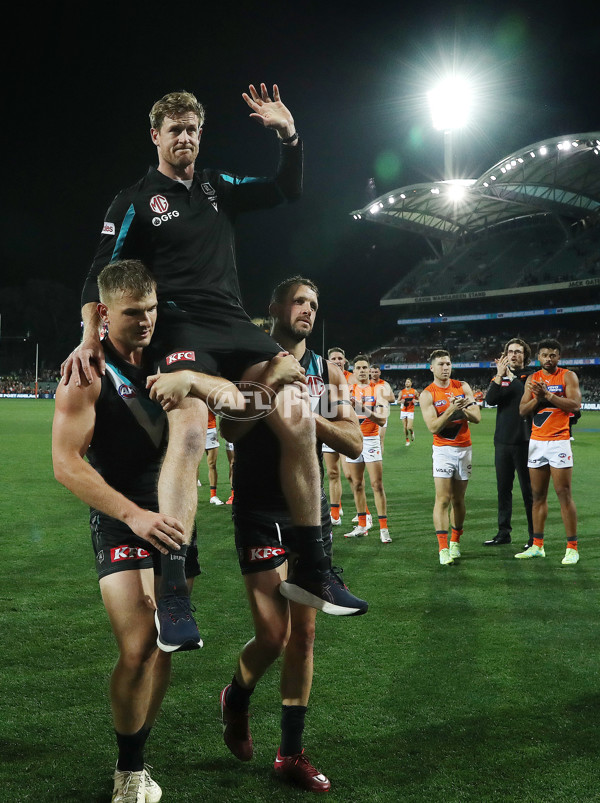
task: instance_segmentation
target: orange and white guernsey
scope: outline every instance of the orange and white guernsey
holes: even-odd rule
[[[216,428],[216,418],[214,413],[209,409],[208,410],[208,420],[207,429],[212,429]]]
[[[444,428],[438,433],[433,435],[433,445],[438,446],[444,446],[448,445],[463,448],[471,445],[471,437],[467,419],[448,422]],[[460,380],[450,379],[449,387],[443,388],[434,383],[430,384],[425,390],[431,394],[434,407],[438,417],[445,412],[454,397],[464,398],[465,394]]]
[[[375,387],[371,382],[368,385],[362,386],[353,383],[350,387],[350,395],[362,403],[364,407],[374,408],[376,400],[376,392]],[[373,420],[358,415],[361,432],[366,437],[378,435],[380,427]]]
[[[539,441],[557,441],[570,439],[569,422],[569,413],[562,410],[550,404],[537,410],[533,415],[531,439]],[[540,381],[547,385],[550,392],[559,397],[565,397],[566,393],[565,387],[566,383],[565,378],[568,369],[557,367],[555,373],[548,375],[543,370],[539,370],[530,376],[531,382]]]
[[[344,369],[343,372],[345,378],[348,383],[349,383],[350,379],[352,376],[352,372],[348,371]]]
[[[416,391],[412,388],[403,388],[400,395],[401,401],[401,412],[414,412],[415,408]],[[408,399],[408,403],[404,402]]]

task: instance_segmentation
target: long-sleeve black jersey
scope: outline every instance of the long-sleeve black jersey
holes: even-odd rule
[[[298,198],[302,190],[302,147],[300,143],[297,147],[282,146],[278,169],[275,178],[242,177],[212,169],[196,170],[190,190],[181,182],[169,178],[152,166],[140,181],[117,195],[107,212],[99,245],[83,289],[82,304],[98,301],[97,276],[106,265],[119,259],[140,259],[157,279],[159,303],[174,301],[181,309],[200,310],[209,304],[212,311],[243,314],[236,271],[234,229],[238,213],[273,207],[285,201]]]
[[[519,407],[528,373],[521,371],[512,381],[506,376],[502,378],[501,385],[491,382],[486,395],[486,403],[497,407],[496,427],[494,437],[494,443],[509,444],[517,444],[529,441],[531,432],[531,420],[527,418],[522,418],[519,413]]]

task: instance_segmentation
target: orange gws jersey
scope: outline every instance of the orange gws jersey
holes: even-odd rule
[[[365,406],[373,408],[375,405],[376,395],[375,386],[371,384],[364,386],[360,386],[357,384],[350,385],[350,394]],[[376,423],[369,419],[361,416],[357,413],[361,431],[364,436],[375,436],[379,434],[379,427]]]
[[[216,418],[213,412],[209,409],[208,412],[208,420],[207,429],[212,429],[216,428]]]
[[[448,445],[463,448],[472,444],[468,422],[465,418],[454,421],[449,421],[441,431],[433,436],[433,445],[442,446]],[[438,417],[446,410],[454,397],[461,398],[466,397],[460,380],[451,379],[448,388],[443,388],[432,382],[425,390],[431,393],[434,407]]]
[[[404,388],[400,394],[400,398],[401,412],[414,412],[415,408],[416,391],[412,388]]]
[[[352,376],[352,372],[345,370],[343,370],[343,373],[346,380],[349,384],[350,379]]]
[[[531,439],[536,440],[549,441],[570,440],[569,423],[569,413],[562,410],[544,401],[544,405],[533,414]],[[565,397],[565,376],[567,369],[558,367],[554,374],[549,375],[540,370],[531,375],[531,382],[538,381],[543,382],[547,385],[550,392],[561,397]]]

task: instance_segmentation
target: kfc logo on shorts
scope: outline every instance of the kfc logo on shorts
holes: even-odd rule
[[[160,195],[156,195],[151,198],[150,203],[150,207],[153,212],[157,214],[163,214],[167,212],[169,208],[168,202],[164,196]]]
[[[108,222],[104,222],[102,230],[102,234],[115,235],[115,225],[112,223]]]
[[[148,551],[142,548],[125,545],[111,548],[111,562],[117,562],[125,560],[139,560],[150,556]]]
[[[281,556],[285,555],[285,549],[281,547],[254,547],[249,550],[248,560],[251,562],[265,561],[273,557]]]
[[[195,361],[195,351],[180,351],[172,354],[166,357],[166,365],[169,366],[176,362],[183,361]]]
[[[118,392],[122,398],[127,399],[136,398],[136,390],[132,387],[126,384],[119,385]]]

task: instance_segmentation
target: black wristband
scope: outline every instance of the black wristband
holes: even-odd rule
[[[291,144],[296,141],[299,137],[299,135],[297,131],[296,130],[293,134],[286,138],[282,138],[281,141],[282,144],[287,145]]]

